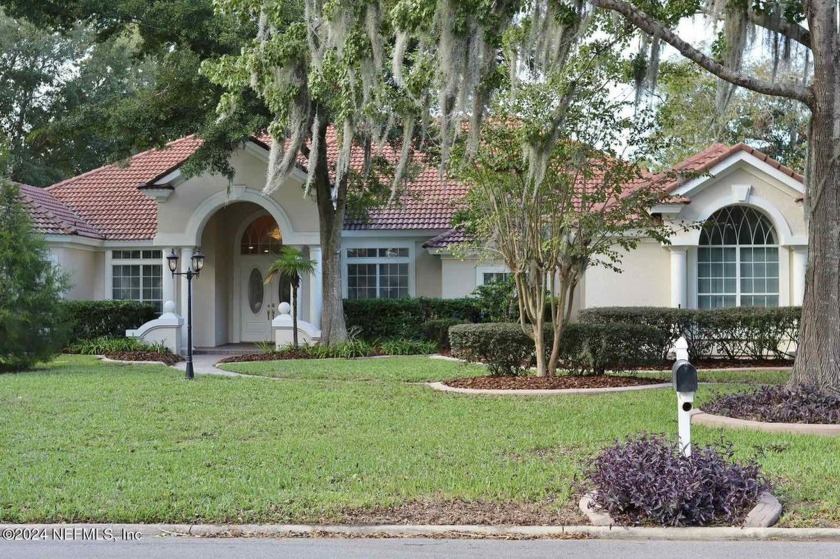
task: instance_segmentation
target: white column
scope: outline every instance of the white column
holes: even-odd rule
[[[791,247],[792,253],[792,263],[791,276],[792,294],[791,305],[797,306],[802,304],[804,300],[806,274],[808,261],[808,250],[807,246],[795,246]]]
[[[671,281],[671,307],[687,308],[687,247],[670,247]]]
[[[162,248],[162,298],[163,304],[171,300],[175,305],[177,310],[177,301],[176,284],[175,279],[170,271],[167,256],[170,254],[171,248]]]
[[[189,299],[188,293],[189,283],[184,276],[181,276],[180,288],[180,303],[179,308],[181,317],[183,317],[186,325],[181,329],[182,341],[181,347],[186,351],[187,347],[187,333],[186,322],[188,315],[188,309],[187,307]],[[180,257],[179,264],[181,272],[187,272],[190,267],[194,249],[191,247],[183,247],[180,251]]]
[[[315,267],[310,277],[310,318],[309,322],[319,329],[321,328],[321,317],[323,304],[322,287],[322,251],[320,246],[309,246],[309,258],[315,261]]]

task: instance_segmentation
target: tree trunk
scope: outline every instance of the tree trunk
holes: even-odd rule
[[[340,253],[346,198],[346,184],[337,186],[337,195],[334,202],[328,164],[326,144],[327,119],[323,119],[324,123],[318,130],[320,146],[316,166],[314,184],[319,215],[320,239],[322,251],[322,294],[323,300],[321,322],[321,344],[332,345],[346,341],[347,335],[343,309],[343,297]]]
[[[840,67],[838,31],[830,8],[834,2],[814,1],[808,14],[809,25],[812,35],[814,59],[813,104],[809,135],[807,178],[806,210],[809,214],[809,258],[797,353],[791,381],[791,385],[805,385],[840,393]]]
[[[536,367],[538,377],[544,377],[548,376],[548,373],[546,365],[546,358],[544,330],[544,319],[538,318],[533,325],[535,347]]]

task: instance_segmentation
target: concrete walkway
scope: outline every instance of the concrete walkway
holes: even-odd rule
[[[193,356],[193,369],[196,374],[201,374],[231,377],[239,377],[254,378],[256,375],[245,375],[223,370],[215,366],[220,360],[226,357],[225,355],[202,354]],[[172,367],[176,369],[186,372],[186,362],[179,362]]]

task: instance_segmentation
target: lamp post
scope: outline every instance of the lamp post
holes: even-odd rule
[[[193,254],[190,267],[184,272],[178,272],[178,265],[179,257],[173,249],[167,257],[169,268],[173,276],[178,275],[185,276],[188,283],[188,300],[187,305],[188,309],[187,330],[187,350],[186,379],[191,381],[194,377],[193,358],[192,325],[192,278],[198,277],[204,265],[204,256],[199,249]]]

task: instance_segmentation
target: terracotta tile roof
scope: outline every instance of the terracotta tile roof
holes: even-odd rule
[[[455,228],[432,238],[422,244],[422,248],[448,248],[451,246],[461,244],[472,241],[474,239],[460,228]]]
[[[142,193],[139,187],[164,175],[181,165],[201,145],[202,140],[194,136],[188,136],[167,144],[166,148],[149,150],[133,156],[127,166],[113,164],[96,169],[53,185],[47,189],[51,195],[72,209],[103,234],[105,238],[116,240],[148,240],[154,237],[157,227],[157,210],[155,200]]]
[[[28,208],[36,230],[43,234],[64,235],[77,235],[97,239],[103,238],[102,234],[94,227],[83,219],[54,197],[45,189],[20,184],[21,197]]]
[[[762,152],[743,143],[730,147],[721,143],[716,143],[695,155],[690,157],[670,170],[652,176],[650,181],[659,182],[667,192],[672,192],[689,181],[708,172],[715,166],[741,151],[746,152],[797,181],[804,183],[803,175],[771,158]]]

